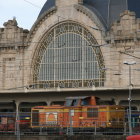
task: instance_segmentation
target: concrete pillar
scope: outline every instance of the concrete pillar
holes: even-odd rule
[[[19,111],[19,106],[20,102],[19,101],[15,101],[16,109],[16,121],[18,119]]]
[[[140,105],[137,105],[137,110],[140,111]]]
[[[115,99],[115,104],[118,105],[119,105],[120,101],[121,100]]]
[[[51,105],[51,101],[48,101],[46,102],[48,107],[49,106]]]
[[[15,129],[15,133],[17,137],[17,140],[20,140],[20,134],[19,121],[19,106],[20,102],[19,101],[15,101],[16,107],[16,120]]]

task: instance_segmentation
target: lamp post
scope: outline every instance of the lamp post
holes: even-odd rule
[[[129,122],[129,135],[132,135],[132,129],[131,116],[131,112],[132,114],[131,110],[131,106],[132,96],[131,98],[132,90],[132,85],[133,87],[131,80],[131,65],[135,65],[137,63],[134,61],[130,62],[124,61],[124,65],[125,64],[129,66],[129,99],[128,97],[129,105],[129,109],[128,113],[129,119],[128,118]]]

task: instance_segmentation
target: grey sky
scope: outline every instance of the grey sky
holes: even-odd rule
[[[18,26],[26,29],[30,29],[37,18],[40,11],[44,4],[47,0],[1,0],[0,3],[0,27],[3,27],[3,23],[11,19],[13,19],[13,17],[16,17],[18,24]],[[27,2],[30,2],[34,4],[35,5],[37,6],[34,6]]]

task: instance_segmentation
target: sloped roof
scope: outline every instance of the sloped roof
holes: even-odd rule
[[[120,15],[123,11],[128,10],[132,11],[136,13],[136,17],[139,18],[140,18],[140,0],[83,0],[84,4],[83,5],[89,9],[97,15],[101,21],[101,22],[105,22],[103,24],[105,25],[106,23],[107,27],[108,27],[115,21],[119,19]],[[55,6],[55,0],[47,0],[40,12],[38,17],[40,17],[43,13],[47,11],[51,8]]]

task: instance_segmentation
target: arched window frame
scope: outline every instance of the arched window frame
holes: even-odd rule
[[[99,87],[104,85],[104,81],[105,73],[102,69],[104,66],[104,62],[102,54],[100,47],[93,47],[95,46],[99,45],[98,44],[96,40],[92,34],[83,26],[78,23],[72,21],[68,21],[66,22],[57,24],[47,32],[39,43],[36,51],[34,56],[33,68],[33,80],[34,84],[39,85],[38,87],[43,88],[53,88],[58,87],[71,88],[86,87],[90,87],[94,86]],[[100,74],[98,79],[82,79],[84,78],[78,79],[55,79],[55,78],[51,80],[41,80],[39,77],[39,75],[41,67],[42,60],[45,53],[51,43],[54,43],[54,47],[56,45],[55,42],[56,44],[55,40],[64,34],[67,34],[65,33],[71,34],[75,34],[80,36],[88,43],[88,47],[91,47],[93,50],[96,56],[98,62],[99,70]],[[59,44],[59,40],[57,46],[61,46],[65,44]],[[55,71],[55,68],[54,69]],[[54,75],[55,77],[55,74]]]

